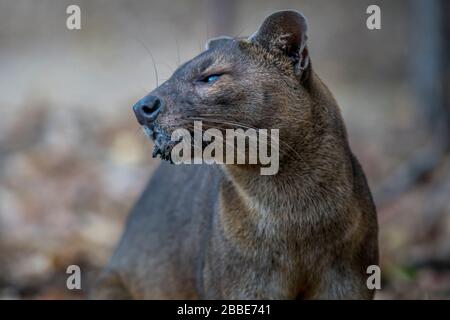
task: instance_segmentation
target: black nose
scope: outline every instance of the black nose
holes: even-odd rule
[[[135,114],[139,124],[143,125],[151,123],[155,120],[157,115],[162,108],[163,102],[159,97],[155,96],[146,96],[137,102],[133,107]]]

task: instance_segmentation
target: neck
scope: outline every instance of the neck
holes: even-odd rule
[[[274,221],[279,221],[281,216],[285,221],[299,220],[299,213],[310,220],[319,218],[316,211],[324,212],[332,210],[339,210],[339,203],[345,203],[345,199],[351,196],[352,174],[349,158],[350,154],[343,124],[336,104],[333,98],[328,96],[328,91],[318,78],[311,81],[309,94],[312,108],[311,126],[307,128],[308,132],[301,128],[289,132],[298,132],[298,137],[292,137],[280,145],[280,166],[277,174],[269,176],[261,175],[258,166],[232,165],[224,165],[224,170],[228,178],[226,192],[221,193],[224,200],[223,206],[227,206],[227,201],[234,202],[237,197],[242,214],[234,211],[234,215],[250,215],[256,221],[270,217]],[[286,151],[286,142],[290,147]],[[308,211],[313,215],[308,218]],[[283,136],[280,131],[280,142]]]

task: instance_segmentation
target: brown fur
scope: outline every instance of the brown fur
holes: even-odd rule
[[[268,17],[257,33],[249,39],[218,39],[211,41],[205,52],[179,68],[170,79],[151,94],[163,98],[166,104],[151,127],[161,135],[168,136],[175,128],[192,126],[192,118],[201,117],[212,127],[239,123],[254,128],[278,128],[280,133],[280,168],[277,175],[262,177],[257,166],[240,165],[210,166],[206,165],[178,166],[162,163],[132,212],[120,244],[102,275],[94,294],[95,298],[221,298],[244,299],[346,298],[367,299],[373,297],[373,292],[366,287],[366,267],[378,263],[377,224],[376,211],[361,167],[349,148],[346,132],[336,101],[312,69],[306,44],[306,21],[298,12],[286,11]],[[224,74],[212,85],[199,84],[195,81],[206,74]]]

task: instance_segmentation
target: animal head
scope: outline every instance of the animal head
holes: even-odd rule
[[[138,121],[155,141],[154,154],[159,154],[164,158],[168,156],[171,147],[170,136],[175,129],[182,128],[192,131],[194,121],[201,120],[205,129],[213,127],[222,130],[228,128],[250,128],[279,129],[281,138],[290,139],[302,119],[307,118],[309,111],[308,101],[305,97],[305,84],[310,74],[310,62],[307,45],[307,23],[303,15],[295,11],[279,11],[266,18],[258,30],[249,38],[236,38],[222,37],[209,40],[204,51],[178,68],[169,79],[135,104],[133,108]]]

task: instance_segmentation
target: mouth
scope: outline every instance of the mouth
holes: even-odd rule
[[[173,148],[177,141],[172,141],[169,135],[165,133],[161,128],[155,127],[151,128],[147,126],[144,126],[144,131],[147,136],[154,141],[152,153],[152,157],[155,158],[159,155],[161,159],[169,162],[173,163],[171,156],[171,152]]]

